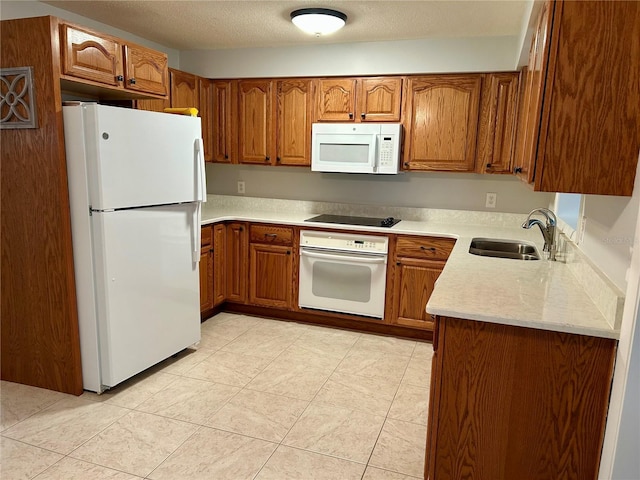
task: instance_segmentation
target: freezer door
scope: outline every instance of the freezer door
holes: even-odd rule
[[[199,235],[200,227],[195,225],[197,204],[184,204],[172,206],[153,207],[92,214],[91,218],[94,249],[97,315],[102,384],[111,387],[199,341],[200,336],[199,287],[198,263],[192,261],[193,235]]]
[[[67,109],[81,109],[84,126],[84,139],[81,131],[65,132],[67,143],[85,142],[85,146],[90,204],[94,210],[102,210],[197,201],[207,194],[204,182],[204,163],[201,153],[201,118],[137,110],[94,104],[84,104],[80,106],[63,107]]]

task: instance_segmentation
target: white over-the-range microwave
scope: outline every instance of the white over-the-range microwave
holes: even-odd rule
[[[312,127],[312,140],[311,167],[312,171],[349,173],[386,174],[395,174],[399,173],[402,129],[402,125],[398,123],[362,123],[358,124],[332,123],[315,123]]]

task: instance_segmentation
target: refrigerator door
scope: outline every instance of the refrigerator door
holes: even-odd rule
[[[206,190],[201,135],[201,118],[137,110],[88,103],[75,106],[64,107],[66,116],[68,109],[80,109],[84,131],[65,132],[67,142],[84,142],[88,177],[89,203],[94,210],[104,210],[205,200]],[[71,110],[70,114],[79,114]]]
[[[192,261],[193,236],[199,236],[200,229],[197,223],[197,203],[162,206],[107,212],[94,212],[91,217],[95,272],[95,288],[101,385],[111,387],[195,343],[200,340],[199,285],[198,263]]]

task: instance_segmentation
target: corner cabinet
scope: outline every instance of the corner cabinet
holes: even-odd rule
[[[87,82],[96,86],[103,86],[135,94],[165,97],[168,93],[168,60],[166,54],[124,41],[118,38],[68,23],[59,23],[60,36],[61,70],[62,78],[74,81]]]
[[[215,80],[211,82],[211,105],[212,151],[212,162],[219,163],[237,163],[238,160],[236,154],[238,132],[236,123],[237,117],[237,90],[238,82],[233,80],[225,81]]]
[[[437,317],[436,322],[428,420],[425,480],[471,478],[501,480],[524,479],[597,479],[609,398],[616,347],[616,340],[444,317]]]
[[[474,171],[476,154],[476,138],[478,127],[479,103],[481,94],[482,74],[470,74],[468,75],[438,75],[409,77],[407,81],[406,98],[407,106],[404,124],[405,128],[404,169],[409,170],[456,171],[470,172]]]
[[[388,288],[392,286],[392,307],[390,323],[398,325],[429,330],[433,330],[433,318],[426,312],[425,307],[430,297],[436,282],[455,244],[455,240],[442,238],[398,236],[395,242],[395,253],[393,259],[392,275],[393,281],[388,283]]]
[[[486,75],[483,83],[483,87],[477,145],[477,173],[508,174],[512,173],[512,163],[514,156],[518,98],[518,88],[519,74],[515,71],[505,73],[495,73]]]
[[[399,122],[401,118],[401,106],[403,77],[364,77],[362,78],[325,78],[316,80],[316,122]]]
[[[543,6],[532,42],[522,102],[515,172],[539,191],[621,195],[632,195],[640,145],[640,45],[640,1],[596,1],[590,2],[548,1]]]
[[[170,103],[172,108],[194,108],[199,109],[198,81],[198,77],[193,74],[173,69],[169,69],[170,75]]]
[[[283,309],[292,309],[292,291],[295,284],[294,269],[294,253],[293,228],[268,225],[253,224],[250,228],[249,261],[249,302],[253,305]]]
[[[226,299],[226,250],[227,246],[226,237],[226,229],[223,223],[214,225],[209,225],[201,227],[201,253],[199,269],[200,287],[200,312],[204,313],[223,303]]]

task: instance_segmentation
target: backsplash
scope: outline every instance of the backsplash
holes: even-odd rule
[[[565,263],[608,322],[613,328],[619,330],[621,326],[625,294],[598,269],[571,240],[570,241],[562,232],[559,236],[559,260]]]
[[[209,194],[207,199],[221,206],[247,208],[253,211],[272,212],[288,212],[318,214],[324,213],[329,214],[380,217],[393,217],[409,221],[427,221],[435,223],[464,224],[503,227],[511,227],[520,225],[526,218],[526,214],[457,210],[367,205],[357,204],[295,200],[269,199],[253,197],[218,195]]]

